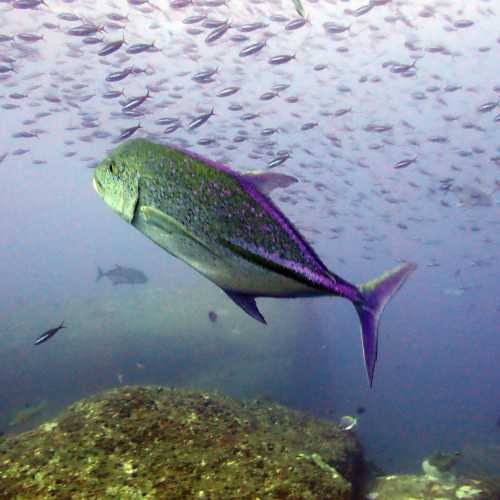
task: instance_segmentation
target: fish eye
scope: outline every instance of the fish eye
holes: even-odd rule
[[[110,170],[111,174],[116,175],[118,174],[118,168],[116,164],[112,159],[109,164],[109,172]]]

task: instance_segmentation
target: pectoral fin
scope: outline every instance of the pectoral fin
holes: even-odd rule
[[[230,298],[249,315],[258,321],[264,324],[267,324],[265,319],[258,309],[254,296],[242,294],[228,290],[223,290],[228,296]]]
[[[174,218],[168,215],[162,211],[153,207],[147,206],[141,206],[140,211],[147,223],[156,227],[169,235],[185,238],[204,248],[208,252],[217,258],[217,254],[200,239],[193,234],[182,224]]]

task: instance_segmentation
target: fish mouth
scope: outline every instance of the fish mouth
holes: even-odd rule
[[[98,180],[94,176],[92,180],[93,187],[95,190],[99,195],[102,195],[103,190],[101,185]]]

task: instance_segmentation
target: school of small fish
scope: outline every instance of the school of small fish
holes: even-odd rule
[[[133,136],[183,147],[238,169],[276,169],[301,180],[276,197],[310,240],[338,240],[346,227],[359,233],[361,257],[371,261],[378,252],[392,254],[393,241],[404,241],[428,246],[427,267],[437,267],[444,262],[432,226],[445,220],[472,245],[456,252],[468,267],[492,267],[498,262],[500,167],[500,5],[493,0],[471,1],[303,0],[0,0],[0,109],[3,125],[0,131],[0,168],[49,168],[43,141],[59,137],[57,154],[72,168],[91,167],[118,143]],[[475,248],[480,248],[484,258],[474,259]]]

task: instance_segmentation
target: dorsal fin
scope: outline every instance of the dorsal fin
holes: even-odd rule
[[[253,184],[259,191],[266,195],[276,188],[285,188],[299,181],[298,179],[289,175],[271,172],[258,171],[242,174],[242,177]]]

